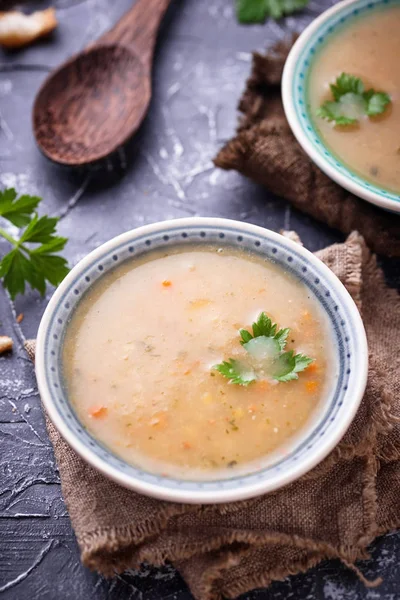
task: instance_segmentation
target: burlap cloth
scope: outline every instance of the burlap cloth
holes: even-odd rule
[[[108,576],[139,565],[144,561],[157,565],[170,561],[181,572],[196,599],[209,600],[223,597],[232,598],[252,588],[266,586],[272,581],[304,570],[326,558],[338,558],[355,570],[354,561],[367,557],[366,547],[379,534],[397,528],[400,523],[400,425],[399,370],[400,304],[397,292],[387,287],[374,259],[359,234],[353,233],[344,244],[336,244],[317,254],[339,277],[352,295],[361,311],[368,335],[370,354],[370,368],[367,390],[356,418],[342,441],[327,459],[303,478],[281,490],[252,500],[224,505],[200,506],[174,504],[148,498],[122,488],[105,478],[79,458],[63,440],[49,420],[47,424],[59,468],[63,492],[85,565]],[[34,345],[28,341],[27,348],[33,358]]]
[[[304,153],[292,134],[283,112],[280,89],[281,79],[284,63],[291,45],[290,43],[279,43],[264,56],[257,53],[253,55],[252,73],[247,83],[247,87],[239,105],[242,116],[236,137],[229,141],[219,153],[214,161],[217,166],[226,169],[234,169],[262,184],[279,196],[291,202],[295,207],[332,227],[336,228],[347,234],[354,230],[358,230],[373,251],[388,256],[400,257],[400,216],[388,213],[354,196],[330,180]]]

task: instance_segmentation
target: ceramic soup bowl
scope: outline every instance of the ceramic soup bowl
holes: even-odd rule
[[[254,225],[224,219],[202,218],[188,218],[152,224],[124,233],[104,244],[89,254],[76,265],[55,292],[46,309],[38,332],[36,356],[36,373],[41,397],[50,418],[63,437],[82,458],[105,475],[123,486],[144,494],[171,501],[198,503],[228,502],[252,497],[274,490],[295,480],[318,464],[332,450],[342,437],[353,419],[363,395],[367,379],[368,357],[366,336],[360,315],[351,297],[336,276],[318,258],[298,244],[276,233]],[[260,470],[222,480],[180,480],[147,472],[125,462],[91,435],[80,423],[69,400],[63,376],[62,359],[63,343],[68,325],[75,308],[87,290],[108,272],[124,261],[131,260],[157,249],[183,248],[193,244],[243,248],[271,261],[303,282],[327,316],[332,334],[332,344],[338,367],[334,380],[315,415],[296,438],[285,446],[286,454]]]
[[[308,86],[310,73],[319,51],[344,25],[379,8],[398,4],[398,0],[346,0],[336,4],[318,17],[303,31],[293,46],[286,62],[282,79],[282,96],[285,113],[290,126],[299,143],[311,159],[334,181],[357,196],[384,209],[394,212],[400,212],[400,195],[380,187],[364,179],[354,172],[335,155],[330,150],[321,137],[311,117],[308,99]]]

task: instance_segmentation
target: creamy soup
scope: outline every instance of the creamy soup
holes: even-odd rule
[[[400,55],[400,6],[372,11],[365,16],[357,17],[331,38],[318,53],[311,70],[309,81],[309,104],[314,123],[326,143],[336,155],[361,176],[382,187],[400,192],[400,71],[398,63]],[[392,102],[383,114],[373,117],[361,116],[357,125],[339,126],[315,116],[318,108],[327,100],[332,100],[329,85],[343,72],[362,78],[366,90],[372,88],[389,94]]]
[[[261,467],[266,456],[274,452],[285,453],[292,438],[310,420],[335,373],[330,329],[325,315],[302,283],[273,263],[243,252],[204,246],[156,254],[125,263],[103,277],[84,297],[78,306],[68,327],[64,348],[64,372],[70,398],[80,419],[88,431],[126,461],[149,471],[184,478],[206,478],[232,476],[232,471]],[[231,383],[212,367],[231,357],[238,359],[246,353],[240,342],[238,331],[243,327],[250,329],[251,323],[264,310],[279,326],[291,328],[286,346],[316,359],[296,380],[284,383],[265,378],[245,386]]]

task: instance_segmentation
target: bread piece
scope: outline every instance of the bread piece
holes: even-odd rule
[[[55,9],[51,7],[50,8],[27,15],[21,12],[17,11],[0,12],[0,45],[6,48],[20,48],[29,44],[41,37],[46,35],[55,29],[58,23],[56,18]]]
[[[12,350],[13,344],[13,342],[11,338],[7,336],[0,336],[0,354],[2,354],[8,351]]]

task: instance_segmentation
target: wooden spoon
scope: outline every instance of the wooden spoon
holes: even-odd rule
[[[38,92],[33,109],[33,123],[34,133],[39,147],[48,158],[63,165],[76,166],[92,163],[114,152],[136,132],[146,113],[151,97],[151,69],[154,48],[159,25],[171,0],[138,0],[132,9],[128,11],[112,29],[80,53],[69,60],[47,78]]]

